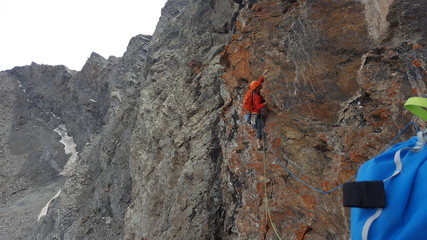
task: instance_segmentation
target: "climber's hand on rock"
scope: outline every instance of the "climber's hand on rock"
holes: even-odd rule
[[[270,69],[266,69],[263,73],[262,75],[264,75],[268,73]]]

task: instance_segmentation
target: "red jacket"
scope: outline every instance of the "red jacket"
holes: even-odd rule
[[[264,98],[261,96],[259,91],[257,92],[254,91],[253,94],[253,104],[254,108],[252,112],[256,114],[259,114],[260,112],[265,106],[264,102],[265,102]],[[264,76],[261,76],[258,82],[260,82],[260,86],[261,86],[264,80]]]

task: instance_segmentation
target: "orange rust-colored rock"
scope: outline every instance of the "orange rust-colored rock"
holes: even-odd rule
[[[423,47],[421,45],[417,44],[413,44],[412,48],[413,46],[413,49],[422,49]]]
[[[268,108],[264,113],[267,117],[266,131],[270,147],[265,154],[267,162],[265,179],[261,153],[255,150],[254,130],[243,127],[236,128],[236,138],[230,141],[238,142],[242,173],[238,176],[243,185],[253,188],[247,191],[262,199],[264,193],[263,180],[268,179],[267,193],[274,221],[283,239],[311,237],[309,239],[327,239],[327,235],[339,239],[349,239],[348,211],[342,210],[340,190],[324,195],[302,184],[281,167],[278,160],[303,182],[323,191],[330,191],[356,175],[359,165],[379,154],[412,117],[403,107],[403,103],[410,96],[427,94],[423,70],[418,62],[414,64],[413,59],[419,59],[421,64],[425,62],[424,42],[417,40],[417,44],[388,40],[398,36],[409,36],[393,25],[382,36],[378,36],[380,26],[374,25],[390,21],[394,24],[409,24],[397,9],[398,3],[382,6],[380,10],[390,8],[390,14],[384,13],[386,17],[372,19],[371,6],[355,0],[298,1],[266,0],[241,5],[242,9],[237,16],[235,30],[222,54],[225,70],[223,76],[226,88],[234,100],[232,110],[238,112],[241,107],[241,98],[249,82],[258,78],[265,68],[270,68],[262,92],[266,99]],[[250,219],[257,228],[241,230],[242,236],[258,236],[261,228],[264,236],[275,238],[270,224],[265,225],[264,208],[250,207],[237,219]],[[230,122],[233,113],[224,114],[224,122]],[[408,131],[401,138],[409,137],[414,132]],[[242,194],[242,200],[249,198],[247,194]],[[224,160],[226,165],[228,160],[226,153]],[[247,149],[241,148],[243,141]],[[233,166],[235,156],[231,155]],[[274,151],[278,158],[270,150]]]
[[[307,194],[307,195],[302,196],[304,202],[307,209],[309,210],[313,210],[316,206],[317,202],[313,196]]]
[[[296,229],[295,234],[298,240],[304,240],[305,237],[307,233],[309,233],[312,229],[307,225],[303,226],[301,226],[297,231]]]
[[[351,152],[350,155],[350,157],[353,162],[361,164],[362,163],[366,161],[367,159],[368,158],[361,153],[357,152]]]
[[[416,67],[422,67],[422,62],[418,59],[416,59],[412,61],[412,64]]]

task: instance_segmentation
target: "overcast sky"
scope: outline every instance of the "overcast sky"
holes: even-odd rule
[[[19,66],[29,65],[32,61],[39,64],[58,65],[65,65],[72,70],[80,70],[92,52],[96,52],[106,58],[112,55],[119,57],[123,55],[131,38],[139,34],[152,35],[161,13],[161,9],[167,0],[0,0],[0,71]]]

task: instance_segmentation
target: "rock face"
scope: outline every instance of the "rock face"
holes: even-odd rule
[[[105,231],[115,239],[123,233],[123,218],[130,199],[131,181],[128,168],[129,140],[136,115],[133,110],[139,91],[139,80],[145,61],[149,36],[137,36],[131,40],[127,51],[122,58],[111,57],[107,60],[94,52],[80,72],[72,71],[63,66],[48,66],[35,64],[25,67],[18,67],[6,72],[1,73],[3,105],[1,109],[3,117],[1,121],[2,141],[1,195],[2,213],[2,221],[0,235],[6,239],[73,239],[83,236],[93,239],[104,239]],[[43,208],[50,206],[46,216],[41,213]],[[71,149],[70,153],[64,151],[64,147]]]
[[[96,128],[84,146],[74,172],[68,179],[63,188],[59,197],[52,202],[48,214],[38,226],[34,233],[35,239],[119,239],[123,237],[124,216],[131,199],[131,178],[129,173],[130,139],[135,124],[136,116],[135,108],[139,93],[140,84],[139,80],[143,69],[147,50],[147,44],[152,37],[146,36],[137,36],[131,40],[127,51],[122,58],[118,59],[113,58],[108,61],[94,54],[82,70],[83,74],[91,74],[104,86],[87,92],[94,94],[100,90],[106,92],[105,98],[98,98],[92,99],[91,104],[99,104],[101,107],[85,108],[86,111],[99,111],[99,109],[107,110],[95,116],[104,116],[99,120],[101,129]]]
[[[378,154],[413,117],[402,109],[403,104],[408,97],[424,95],[427,76],[425,71],[426,45],[425,30],[422,26],[424,20],[417,12],[427,8],[426,2],[415,6],[405,1],[268,1],[258,1],[251,6],[247,5],[242,9],[236,23],[236,30],[223,53],[223,59],[227,67],[224,77],[230,96],[228,108],[223,118],[228,134],[232,136],[229,145],[224,144],[224,165],[240,183],[235,185],[241,197],[242,206],[237,211],[235,224],[239,237],[251,239],[274,238],[276,232],[284,239],[343,239],[349,239],[348,210],[341,208],[341,191],[336,191],[330,194],[321,194],[304,186],[280,167],[272,151],[267,152],[266,157],[268,164],[265,176],[260,154],[254,151],[253,130],[237,123],[235,116],[240,115],[242,90],[247,83],[257,78],[264,68],[271,68],[263,91],[270,110],[267,114],[267,131],[269,147],[289,169],[303,181],[323,191],[330,190],[352,177],[362,163]],[[264,209],[268,205],[272,218],[266,216]],[[422,64],[414,67],[414,59],[419,59]],[[266,197],[264,187],[265,181],[267,186]]]
[[[42,66],[35,64],[0,73],[2,83],[0,127],[2,164],[0,175],[2,209],[0,234],[17,239],[277,239],[349,239],[349,210],[342,207],[340,190],[324,194],[352,177],[362,163],[380,153],[414,117],[403,109],[403,104],[410,96],[425,96],[427,76],[427,21],[424,16],[427,6],[424,0],[320,1],[288,0],[169,0],[162,11],[162,15],[153,36],[138,36],[132,39],[123,57],[105,59],[94,53],[80,72],[72,71],[62,66]],[[270,69],[262,92],[267,101],[266,120],[267,150],[264,154],[255,150],[254,129],[243,121],[242,100],[250,82],[257,79],[266,67]],[[59,141],[60,126],[67,127],[62,139],[72,135],[78,157],[72,166]],[[51,199],[47,214],[36,221],[40,210]],[[398,140],[404,140],[415,133],[409,130]],[[29,217],[20,219],[13,218],[15,211]],[[18,225],[22,227],[20,234],[9,229]],[[314,187],[318,191],[303,185],[300,181]],[[30,202],[34,202],[34,209],[29,210]],[[424,128],[425,123],[417,121]]]
[[[22,87],[10,74],[0,73],[1,85],[1,94],[0,141],[0,206],[2,210],[0,214],[0,235],[4,239],[23,239],[34,226],[42,209],[49,200],[59,189],[64,180],[57,174],[66,163],[66,156],[57,135],[45,120],[50,115],[40,111],[27,99]]]
[[[221,94],[223,67],[220,63],[220,53],[223,49],[227,35],[222,32],[216,32],[212,29],[211,20],[220,27],[232,24],[224,7],[232,10],[237,4],[230,2],[225,3],[202,1],[169,1],[163,9],[161,18],[148,52],[147,65],[148,69],[139,100],[137,127],[134,131],[131,150],[130,166],[133,183],[131,204],[126,215],[125,239],[181,239],[220,238],[224,232],[224,201],[221,191],[222,186],[221,167],[223,161],[220,131],[221,109],[224,103]],[[215,8],[222,12],[215,15]]]

